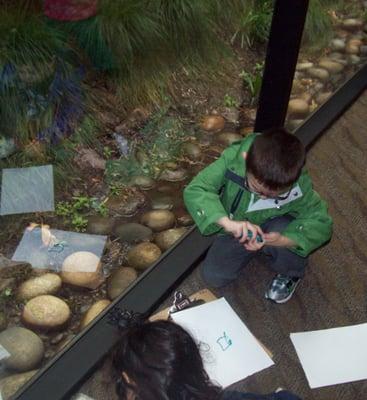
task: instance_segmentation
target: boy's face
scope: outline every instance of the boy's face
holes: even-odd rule
[[[289,188],[277,191],[276,190],[272,190],[268,188],[254,177],[251,173],[247,173],[245,180],[245,185],[246,189],[253,193],[257,195],[262,199],[268,199],[285,200],[289,196],[291,188]]]

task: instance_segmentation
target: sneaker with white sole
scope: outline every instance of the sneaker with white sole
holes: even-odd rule
[[[292,296],[295,290],[301,279],[300,278],[290,277],[283,275],[279,274],[275,276],[265,294],[265,298],[273,301],[276,303],[281,304],[287,302]]]

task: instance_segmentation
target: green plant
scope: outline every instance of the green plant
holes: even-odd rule
[[[248,2],[246,7],[243,8],[240,19],[239,25],[231,39],[232,44],[239,40],[241,48],[246,46],[251,47],[256,43],[265,43],[268,39],[271,23],[273,11],[273,0],[253,0]]]
[[[112,149],[108,146],[104,146],[103,150],[103,154],[104,158],[109,159],[111,158],[112,154]]]
[[[253,106],[257,102],[260,92],[262,81],[262,77],[263,73],[264,63],[256,63],[251,73],[243,70],[240,74],[240,76],[243,80],[245,87],[249,91],[250,95],[250,105]]]
[[[72,201],[61,201],[56,204],[55,211],[56,215],[64,217],[64,219],[69,219],[73,228],[77,231],[85,231],[88,220],[84,217],[92,211],[94,211],[103,216],[108,216],[108,210],[104,202],[99,202],[96,198],[85,196],[77,196],[72,198]]]
[[[223,103],[225,107],[238,107],[238,102],[235,98],[228,94],[225,94],[224,96]]]

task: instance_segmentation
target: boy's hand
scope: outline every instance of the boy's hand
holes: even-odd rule
[[[244,244],[245,249],[252,251],[256,251],[260,249],[264,246],[265,242],[263,241],[259,243],[256,239],[257,235],[263,236],[264,234],[260,227],[251,223],[247,221],[234,221],[226,217],[222,217],[216,222],[223,227],[225,231],[232,234],[235,238],[239,239],[239,243]],[[251,239],[248,238],[248,231],[251,231],[252,235]]]
[[[292,240],[282,235],[278,232],[271,232],[263,234],[263,238],[267,244],[265,245],[280,247],[295,247],[296,245]]]

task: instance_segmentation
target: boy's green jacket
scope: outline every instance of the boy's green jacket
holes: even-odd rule
[[[312,183],[308,173],[304,170],[298,180],[293,186],[291,191],[286,200],[262,199],[243,188],[243,179],[246,173],[246,165],[242,153],[247,152],[257,134],[251,134],[246,139],[234,143],[223,152],[220,158],[201,171],[184,190],[184,198],[186,206],[202,234],[208,235],[224,231],[216,223],[222,216],[228,216],[234,220],[240,221],[247,220],[253,224],[260,225],[271,218],[286,214],[293,216],[294,218],[282,234],[295,242],[297,247],[289,249],[304,257],[330,239],[332,231],[332,220],[327,211],[327,205],[312,188]]]

